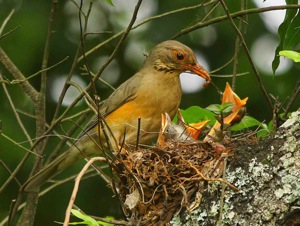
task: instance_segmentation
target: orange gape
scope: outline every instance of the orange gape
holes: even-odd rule
[[[234,93],[229,84],[230,83],[226,83],[226,87],[224,91],[222,100],[222,104],[227,103],[232,103],[233,105],[232,113],[228,115],[228,116],[224,118],[223,123],[228,126],[232,126],[238,123],[242,120],[246,113],[246,106],[245,106],[248,99],[248,97],[247,97],[242,100]],[[214,125],[208,134],[204,139],[204,141],[210,141],[214,142],[218,140],[219,138],[217,134],[221,129],[221,125],[217,120]]]
[[[131,144],[137,141],[138,123],[138,118],[141,117],[141,127],[139,140],[140,144],[146,144],[158,136],[161,124],[161,114],[168,113],[171,119],[174,117],[181,101],[181,89],[179,75],[185,71],[190,71],[206,79],[206,84],[210,83],[210,76],[197,61],[193,51],[188,47],[174,40],[169,40],[156,45],[148,55],[142,66],[138,72],[118,87],[99,107],[99,112],[105,119],[117,141],[117,145],[121,145],[125,137],[125,144]],[[97,144],[99,140],[104,138],[103,132],[97,130],[99,121],[96,116],[85,129],[71,148],[45,167],[38,173],[28,180],[24,186],[24,191],[31,191],[79,159],[95,154],[101,154],[102,152]]]

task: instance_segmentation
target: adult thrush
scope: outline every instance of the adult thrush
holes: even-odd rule
[[[124,143],[128,146],[136,143],[137,137],[139,133],[139,144],[146,144],[158,136],[161,124],[161,115],[167,112],[172,119],[175,115],[180,103],[182,94],[179,76],[182,72],[190,71],[206,79],[206,84],[210,83],[210,76],[205,70],[197,61],[193,52],[190,48],[179,42],[172,40],[167,40],[155,46],[146,58],[142,66],[138,72],[122,84],[100,105],[99,112],[105,120],[111,131],[118,145]],[[100,120],[98,115],[86,128],[71,148],[45,167],[28,181],[24,188],[25,191],[31,191],[58,173],[78,160],[93,154],[101,154],[103,150],[99,147],[99,140],[102,140],[102,145],[106,144],[104,132],[102,127],[98,125]],[[138,132],[138,118],[140,118],[140,131]],[[107,149],[107,145],[103,147]]]

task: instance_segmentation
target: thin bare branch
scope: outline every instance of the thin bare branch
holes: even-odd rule
[[[17,124],[19,125],[22,131],[27,139],[27,140],[32,146],[32,140],[23,123],[15,106],[9,93],[5,84],[3,82],[2,87],[3,85],[3,89],[8,101],[9,101],[10,106],[15,116]],[[0,73],[0,79],[3,79],[1,72]]]
[[[92,9],[93,2],[91,1],[89,5],[89,7],[87,11],[87,14],[81,13],[82,12],[83,2],[85,1],[81,0],[80,3],[79,9],[80,9],[78,14],[79,20],[80,34],[80,42],[84,60],[84,67],[88,70],[86,70],[89,76],[90,76],[91,86],[94,94],[97,95],[97,91],[95,85],[95,80],[92,79],[92,74],[91,76],[89,66],[85,53],[85,40],[88,24],[89,17]],[[82,25],[82,22],[81,15],[83,15],[85,20],[84,21],[84,25]]]
[[[115,89],[113,86],[100,77],[98,79],[101,83],[105,85],[114,91]],[[93,76],[94,77],[97,75],[95,74],[91,71],[87,72],[84,74],[88,74]],[[85,72],[87,69],[88,68],[84,68]]]
[[[45,189],[40,192],[39,194],[39,198],[43,196],[48,193],[48,192],[61,185],[74,180],[77,176],[77,174],[69,177],[68,178],[57,181]],[[0,223],[1,226],[4,225],[6,225],[9,219],[7,218],[9,217],[5,217]],[[91,173],[93,174],[85,175],[83,179],[87,179],[96,175],[95,173]],[[18,211],[22,210],[25,206],[26,203],[22,203],[18,208]],[[86,173],[86,174],[89,173],[95,169],[89,169]]]
[[[1,133],[1,136],[5,138],[6,139],[11,142],[18,147],[26,151],[27,152],[32,154],[38,157],[41,157],[41,155],[37,154],[38,153],[32,151],[32,150],[29,149],[24,147],[24,146],[21,145],[13,139],[3,133]]]
[[[130,22],[129,23],[125,31],[122,36],[113,52],[110,56],[109,58],[102,66],[98,71],[96,74],[96,77],[93,79],[95,80],[99,79],[98,78],[102,73],[105,69],[115,57],[121,46],[127,37],[132,28],[134,23],[135,23],[140,6],[142,2],[142,0],[139,0],[136,5]]]
[[[46,68],[44,68],[33,74],[29,76],[23,80],[13,80],[9,83],[12,84],[19,84],[23,82],[27,81],[42,73],[44,73],[44,72],[54,68],[55,67],[62,63],[66,61],[69,57],[68,56],[66,57],[57,63],[53,65]]]
[[[78,117],[80,116],[79,120],[75,123],[74,124],[67,132],[65,137],[56,147],[51,153],[49,157],[46,162],[46,164],[50,162],[55,159],[62,150],[65,144],[69,141],[70,137],[74,134],[77,129],[80,128],[78,125],[81,125],[87,118],[90,112],[90,109],[86,109],[86,110],[77,114],[76,113],[76,117]],[[67,120],[71,120],[71,122],[73,118],[71,117]]]
[[[296,4],[298,5],[285,5],[275,6],[260,8],[247,9],[247,10],[240,11],[230,14],[230,17],[234,19],[242,16],[247,15],[261,13],[269,11],[281,10],[290,9],[296,9],[300,8],[300,5]],[[200,22],[193,25],[184,29],[183,29],[178,33],[171,38],[174,39],[191,32],[200,28],[220,22],[229,19],[228,15],[224,15],[226,16],[222,16],[215,18],[214,18],[205,22]]]
[[[72,208],[77,195],[78,190],[80,182],[83,176],[91,165],[95,162],[97,161],[102,162],[106,162],[106,158],[102,157],[95,157],[91,159],[90,159],[83,168],[76,178],[75,183],[72,194],[70,198],[70,200],[68,206],[66,210],[64,224],[62,225],[67,226],[69,225],[71,210]]]
[[[61,115],[57,118],[59,111],[64,95],[67,90],[69,86],[66,82],[62,93],[59,99],[59,102],[57,106],[54,118],[51,125],[47,131],[46,130],[45,135],[47,135],[53,130],[55,126],[60,123],[60,122],[73,107],[81,100],[84,95],[83,91],[68,107]],[[129,33],[132,27],[137,15],[138,10],[141,4],[142,0],[139,0],[139,1],[136,6],[131,20],[127,28],[125,33],[124,33],[117,46],[107,61],[99,70],[93,80],[96,81],[102,72],[114,58],[121,45],[122,44]],[[77,63],[76,64],[75,59],[68,77],[66,81],[70,81],[71,76],[72,78],[72,73]],[[86,90],[88,90],[92,87],[92,83],[90,83],[86,88]],[[78,56],[78,51],[75,58]],[[38,140],[35,142],[39,142]]]
[[[15,9],[12,9],[8,16],[4,19],[2,26],[0,28],[0,40],[1,40],[3,36],[1,36],[2,33],[9,20],[10,20],[13,15],[15,11]]]
[[[238,63],[238,56],[240,51],[241,45],[241,40],[239,36],[237,35],[235,43],[234,61],[233,64],[233,70],[232,85],[231,83],[232,90],[235,90],[236,82],[237,73]],[[242,32],[242,29],[247,26],[243,26],[244,24],[244,17],[246,16],[241,16],[243,17],[239,18],[239,26],[238,30]],[[241,4],[241,11],[246,9],[246,0],[242,0],[240,4]],[[245,33],[246,32],[246,28],[245,31],[242,33]]]
[[[249,50],[242,34],[235,24],[231,15],[224,1],[225,0],[220,0],[221,3],[227,16],[229,19],[230,23],[237,34],[238,35],[243,47],[245,51],[249,62],[252,69],[253,69],[255,77],[262,92],[266,100],[271,111],[272,113],[273,106],[272,102],[262,82],[258,71],[254,63]]]
[[[286,109],[284,113],[283,117],[284,119],[287,115],[291,107],[295,101],[299,96],[300,92],[300,82],[298,79],[298,82],[297,82],[291,98],[287,105]]]
[[[72,80],[71,79],[73,75],[77,65],[77,59],[79,55],[80,49],[80,45],[78,45],[71,68],[69,72],[60,95],[58,100],[54,115],[52,121],[51,125],[46,134],[49,134],[54,128],[64,117],[66,113],[67,113],[80,101],[83,96],[77,97],[75,101],[65,110],[65,114],[63,114],[63,115],[59,117],[59,115],[64,98],[68,89],[70,85],[67,83]]]
[[[151,17],[148,18],[140,22],[133,26],[132,26],[131,30],[133,30],[143,25],[144,24],[157,19],[160,19],[167,16],[174,14],[191,10],[206,6],[218,2],[215,0],[213,0],[206,3],[201,3],[193,6],[187,7],[185,7],[171,11],[158,15]],[[85,53],[86,55],[87,56],[93,53],[108,43],[119,37],[124,34],[126,30],[124,30],[120,32],[107,39],[101,43],[91,49]],[[82,56],[78,58],[78,61],[82,61],[83,60],[83,56]]]
[[[2,39],[10,34],[16,30],[20,28],[20,25],[16,27],[7,32],[1,36],[0,35],[0,40],[2,40]]]
[[[10,59],[2,48],[0,48],[0,61],[14,78],[17,80],[26,80],[25,76],[21,73],[21,72],[16,66]],[[34,103],[35,103],[38,95],[38,93],[35,89],[28,81],[24,81],[24,82],[20,84],[20,86],[27,95],[32,101]]]
[[[233,74],[211,74],[210,73],[211,77],[222,78],[232,78],[233,76]],[[249,72],[241,72],[243,73],[238,73],[234,76],[236,77],[245,76],[245,75],[249,75]]]
[[[60,111],[64,98],[69,87],[69,86],[68,82],[72,80],[71,79],[73,75],[78,63],[78,59],[81,49],[81,40],[79,40],[79,41],[76,52],[74,56],[73,62],[69,72],[58,100],[54,115],[52,121],[51,125],[47,132],[45,133],[47,133],[51,132],[54,128],[60,121],[63,117],[61,117],[58,119]],[[72,109],[83,96],[80,96],[80,98],[78,98],[68,107],[67,112]],[[83,13],[80,8],[76,2],[72,0],[73,4],[79,9],[80,13],[84,14]]]
[[[87,92],[86,90],[82,89],[82,87],[76,83],[71,81],[68,81],[68,84],[74,86],[72,87],[76,87],[79,92],[84,94],[85,99],[87,104],[94,113],[97,114],[97,110],[96,109],[97,107],[94,101]]]
[[[43,136],[46,129],[46,80],[48,63],[50,51],[50,46],[51,40],[53,33],[54,19],[56,14],[58,2],[57,0],[53,0],[52,3],[51,10],[48,23],[48,27],[47,36],[45,44],[42,65],[41,79],[40,86],[40,90],[38,94],[34,103],[35,107],[36,121],[36,137],[44,137],[44,139],[40,139],[40,141],[36,146],[36,154],[43,155],[46,146],[48,141],[48,136]],[[26,201],[26,205],[22,213],[18,223],[25,226],[32,226],[34,222],[37,204],[38,202],[38,192],[29,192]],[[31,171],[31,175],[36,173],[41,169],[43,165],[41,157],[37,157],[35,161]],[[17,209],[20,203],[16,203],[15,208]],[[24,191],[20,191],[21,194]]]
[[[11,175],[13,174],[11,170],[9,168],[5,163],[5,162],[0,159],[0,163],[7,172]],[[19,186],[20,188],[21,184],[18,179],[14,176],[13,177],[13,178]],[[0,189],[0,194],[2,193],[5,187],[5,183]]]

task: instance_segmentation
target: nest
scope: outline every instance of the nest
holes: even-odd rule
[[[132,225],[167,225],[174,216],[180,213],[184,210],[191,211],[199,206],[206,181],[219,181],[230,185],[229,183],[221,179],[224,161],[224,157],[228,156],[230,151],[225,148],[221,151],[207,143],[199,142],[185,143],[174,144],[164,148],[152,147],[145,149],[129,150],[123,149],[119,154],[119,159],[115,164],[118,180],[118,191],[123,207],[123,211]]]

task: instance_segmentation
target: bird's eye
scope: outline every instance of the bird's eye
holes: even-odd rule
[[[178,60],[183,60],[184,59],[184,55],[180,53],[177,53],[176,56]]]

